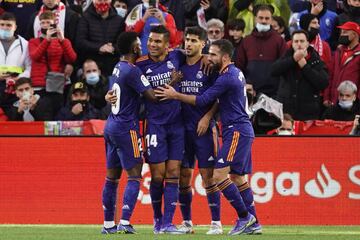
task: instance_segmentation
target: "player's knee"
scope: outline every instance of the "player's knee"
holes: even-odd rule
[[[174,167],[166,169],[166,178],[172,178],[179,177],[180,175],[180,169],[176,168],[177,167]]]
[[[213,180],[214,180],[216,184],[218,184],[222,182],[227,178],[227,174],[224,174],[223,172],[215,170],[213,174]]]
[[[151,177],[151,181],[154,182],[160,183],[164,181],[164,176],[159,175],[155,175]]]
[[[117,168],[112,168],[114,169],[107,169],[106,172],[106,177],[110,179],[116,179],[116,180],[120,179],[121,175],[121,171],[122,173],[121,169]]]

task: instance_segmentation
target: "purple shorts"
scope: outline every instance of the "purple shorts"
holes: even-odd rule
[[[229,166],[231,170],[230,173],[240,175],[250,174],[252,171],[252,164],[251,151],[252,145],[254,138],[250,137],[240,136],[240,131],[233,129],[226,129],[223,133],[223,145],[219,153],[215,166],[215,168],[223,168]]]
[[[128,170],[134,167],[138,164],[142,163],[142,154],[141,139],[138,131],[134,129],[135,130],[130,130],[126,133],[115,135],[104,133],[106,153],[106,165],[108,169],[113,168],[122,168]]]
[[[177,160],[182,161],[184,153],[184,127],[181,121],[176,123],[159,125],[150,123],[146,124],[144,132],[145,134],[145,143],[146,149],[145,153],[146,161],[151,164],[161,163],[170,160]]]
[[[198,136],[196,131],[185,131],[185,149],[184,158],[182,162],[182,167],[187,168],[194,168],[196,159],[198,160],[198,168],[213,168],[215,164],[216,157],[218,152],[218,137],[215,125],[213,128],[208,130],[203,136]]]

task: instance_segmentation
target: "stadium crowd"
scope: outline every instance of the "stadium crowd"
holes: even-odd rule
[[[232,60],[244,73],[247,83],[249,105],[255,103],[258,96],[264,94],[282,103],[284,112],[291,115],[292,119],[301,121],[321,119],[331,119],[339,121],[353,121],[360,112],[360,47],[359,43],[360,27],[360,0],[280,0],[185,0],[181,1],[163,0],[61,0],[42,0],[24,1],[2,0],[0,7],[0,113],[3,119],[19,121],[69,120],[106,119],[110,112],[110,107],[104,99],[114,67],[119,60],[119,52],[115,44],[119,33],[126,31],[133,31],[139,34],[143,54],[148,54],[147,43],[151,27],[155,25],[163,25],[170,31],[170,48],[183,48],[183,33],[188,26],[199,26],[207,30],[207,43],[202,52],[207,53],[210,43],[223,38],[231,41],[236,49]],[[305,33],[305,39],[294,39],[293,32],[302,29]]]

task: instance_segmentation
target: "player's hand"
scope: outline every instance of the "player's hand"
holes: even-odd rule
[[[205,56],[201,59],[200,68],[206,75],[208,75],[212,72],[213,68],[213,66],[208,59],[207,55],[203,55]]]
[[[83,107],[81,103],[79,103],[75,104],[72,108],[72,113],[75,115],[77,115],[81,113],[82,111],[83,113]]]
[[[198,136],[200,136],[204,135],[207,131],[209,127],[210,120],[205,114],[200,120],[198,123],[197,128],[197,132]]]
[[[165,84],[164,87],[159,87],[154,90],[155,94],[156,97],[160,98],[160,101],[171,99],[175,99],[177,93],[174,88],[167,84]]]
[[[171,80],[169,84],[171,86],[173,86],[181,81],[183,77],[183,75],[181,71],[176,71],[174,68],[171,73]]]
[[[105,100],[110,103],[113,104],[115,104],[117,100],[117,96],[114,94],[114,90],[109,90],[105,96]]]

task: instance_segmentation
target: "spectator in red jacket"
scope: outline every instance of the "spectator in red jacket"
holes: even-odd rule
[[[337,101],[338,96],[337,89],[340,83],[346,80],[351,80],[357,87],[357,89],[360,89],[360,46],[359,41],[360,31],[360,27],[357,23],[353,22],[347,22],[337,28],[341,28],[341,34],[339,38],[339,44],[341,44],[336,51],[333,60],[332,69],[329,81],[329,87],[325,90],[324,97],[324,105],[328,107],[335,104]],[[356,97],[360,98],[360,92],[359,90]]]
[[[155,6],[149,6],[149,0],[143,0],[143,3],[138,5],[134,7],[127,17],[125,22],[126,26],[126,31],[134,31],[138,33],[141,41],[142,51],[144,55],[148,53],[147,46],[147,42],[150,32],[150,28],[155,25],[163,25],[169,30],[170,34],[170,47],[173,48],[179,43],[176,32],[177,32],[175,21],[172,15],[167,12],[166,8],[159,4],[159,0],[156,0]]]
[[[45,91],[46,83],[46,77],[48,72],[54,72],[62,74],[64,73],[65,64],[70,64],[75,61],[77,56],[70,41],[64,37],[63,33],[59,27],[55,25],[55,15],[50,11],[45,11],[39,16],[42,35],[38,38],[32,38],[29,42],[29,54],[32,61],[31,76],[36,93],[49,99],[53,107],[53,111],[56,112],[60,109],[63,104],[63,94],[56,92]],[[65,86],[65,77],[59,81],[64,81]]]

